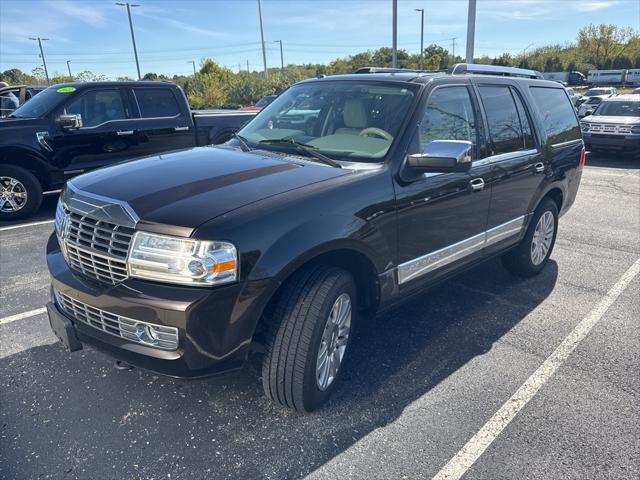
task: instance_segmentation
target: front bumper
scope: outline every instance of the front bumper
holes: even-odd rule
[[[587,148],[594,147],[608,148],[627,149],[631,150],[636,149],[640,149],[640,135],[609,134],[605,134],[584,132],[583,135],[584,141]]]
[[[81,343],[91,345],[120,360],[162,374],[179,377],[197,377],[240,369],[247,357],[257,323],[268,300],[277,287],[275,280],[261,280],[211,288],[199,288],[168,285],[129,279],[115,286],[99,284],[71,270],[62,255],[56,237],[52,234],[47,245],[47,263],[52,279],[52,288],[74,300],[111,314],[162,326],[178,328],[178,348],[171,350],[155,348],[131,341],[82,322],[63,309],[53,297],[55,312],[71,321],[76,334]]]

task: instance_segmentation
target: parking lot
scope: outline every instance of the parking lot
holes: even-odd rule
[[[640,160],[589,154],[576,204],[561,220],[557,243],[549,265],[540,276],[526,280],[512,277],[494,259],[425,293],[422,297],[374,319],[360,330],[337,393],[323,409],[305,416],[274,406],[263,396],[256,360],[236,375],[198,380],[167,379],[141,370],[117,371],[109,358],[89,347],[72,355],[64,351],[51,332],[42,309],[50,293],[43,248],[52,228],[56,194],[48,195],[38,215],[19,224],[0,225],[0,479],[99,479],[302,478],[414,479],[461,474],[470,479],[535,478],[637,478],[640,474],[640,330],[640,276],[632,276],[640,256]],[[525,384],[528,399],[513,410],[513,395]],[[505,422],[493,417],[506,406],[514,419]],[[569,337],[573,347],[556,350]],[[542,378],[533,375],[543,365]]]

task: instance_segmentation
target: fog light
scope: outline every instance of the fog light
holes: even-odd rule
[[[139,341],[143,343],[153,345],[157,345],[159,340],[158,335],[156,330],[153,326],[145,324],[136,324],[136,330],[135,334]]]

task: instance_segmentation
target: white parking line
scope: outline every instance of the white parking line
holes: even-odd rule
[[[461,478],[519,412],[535,395],[538,391],[553,375],[597,323],[616,300],[625,290],[640,271],[640,257],[622,276],[587,316],[583,318],[575,328],[543,363],[502,406],[489,420],[435,476],[433,480],[456,480]]]
[[[41,308],[25,312],[6,317],[0,319],[0,325],[11,323],[11,322],[31,317],[41,314],[46,312],[46,308]]]
[[[49,224],[54,223],[54,220],[47,220],[45,221],[33,222],[31,223],[15,225],[0,228],[0,231],[5,231],[34,226]]]

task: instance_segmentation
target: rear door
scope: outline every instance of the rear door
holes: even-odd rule
[[[132,91],[132,100],[138,111],[139,118],[135,123],[135,128],[131,135],[135,136],[137,143],[137,148],[141,155],[151,155],[163,152],[184,149],[195,145],[195,134],[191,117],[191,113],[186,107],[186,102],[176,97],[176,89],[166,85],[160,84],[151,86],[133,86]]]
[[[525,223],[526,216],[530,213],[531,202],[541,187],[547,167],[544,156],[535,137],[530,114],[523,101],[522,94],[513,84],[495,84],[479,82],[477,86],[478,94],[482,103],[487,127],[489,156],[483,161],[491,168],[490,176],[492,188],[490,209],[488,218],[486,246],[506,244],[516,241]]]

